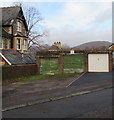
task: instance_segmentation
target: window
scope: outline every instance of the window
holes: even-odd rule
[[[27,40],[23,40],[23,50],[27,50]]]
[[[19,37],[17,40],[17,50],[20,50],[21,46]]]
[[[21,22],[19,20],[17,23],[17,31],[21,32]]]

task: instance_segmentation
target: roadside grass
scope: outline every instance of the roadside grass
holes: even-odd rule
[[[62,74],[55,74],[53,75],[49,74],[51,75],[47,75],[39,74],[41,75],[36,74],[23,76],[18,77],[10,79],[3,80],[2,84],[5,86],[6,85],[17,82],[29,82],[41,80],[49,80],[47,81],[59,80],[63,81],[64,80],[67,78],[68,78],[72,77],[76,75],[80,75],[83,73],[66,73]]]
[[[29,75],[21,76],[18,77],[6,79],[2,81],[2,84],[5,85],[16,82],[26,82],[38,80],[45,80],[46,78],[46,76],[37,74],[33,74]]]

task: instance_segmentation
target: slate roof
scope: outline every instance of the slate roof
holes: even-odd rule
[[[113,42],[110,46],[113,46],[114,44]]]
[[[62,50],[58,47],[54,45],[52,45],[49,49],[49,51],[59,51]]]
[[[12,7],[4,7],[0,8],[2,11],[2,25],[5,26],[9,25],[7,26],[12,25],[13,25],[14,22],[17,17],[18,19],[19,12],[21,12],[22,16],[22,18],[24,21],[25,26],[28,31],[28,29],[27,24],[25,18],[23,14],[22,8],[19,6],[14,6]]]
[[[20,10],[20,7],[18,6],[14,6],[16,7],[6,7],[0,8],[1,10],[2,8],[2,25],[12,25],[18,14]]]
[[[31,55],[27,54],[23,54],[23,55],[19,52],[15,50],[0,50],[0,51],[9,62],[13,65],[26,64],[35,64],[35,60]]]
[[[11,39],[13,37],[10,33],[9,35],[2,27],[2,36],[6,38]]]

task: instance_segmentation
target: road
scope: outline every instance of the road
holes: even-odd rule
[[[78,96],[68,98],[55,101],[30,106],[12,110],[3,112],[3,118],[111,118],[112,116],[112,89],[110,88],[111,89],[106,89],[104,90],[91,93]]]

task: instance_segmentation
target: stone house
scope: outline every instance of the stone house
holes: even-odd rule
[[[35,62],[33,58],[28,54],[28,37],[27,32],[28,34],[28,28],[25,17],[24,16],[22,8],[19,6],[15,6],[11,7],[6,7],[0,8],[2,11],[2,21],[1,20],[0,22],[2,22],[2,33],[0,36],[0,64],[3,65],[12,65],[29,64],[34,64]]]
[[[61,43],[62,42],[54,42],[54,44],[50,47],[48,51],[61,51],[62,50]]]

